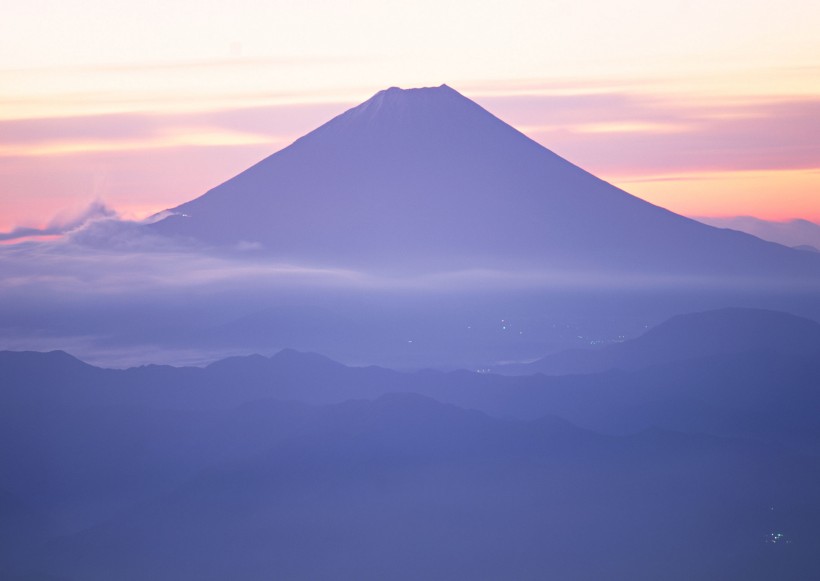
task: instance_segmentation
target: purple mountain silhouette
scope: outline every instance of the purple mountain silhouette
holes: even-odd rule
[[[434,88],[384,90],[198,198],[172,209],[173,215],[146,227],[167,235],[191,238],[219,247],[251,244],[275,259],[321,265],[411,272],[468,268],[585,270],[663,274],[687,274],[820,276],[820,256],[799,252],[739,232],[711,227],[642,201],[568,162],[505,123],[446,85]]]
[[[678,315],[654,327],[635,339],[594,349],[573,349],[546,356],[529,364],[511,365],[500,369],[505,373],[526,375],[539,372],[551,375],[594,373],[615,369],[632,370],[676,362],[741,353],[784,352],[808,356],[816,354],[820,348],[820,324],[812,320],[777,311],[743,308],[725,308],[703,312]]]

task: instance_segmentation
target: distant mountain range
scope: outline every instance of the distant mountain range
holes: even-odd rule
[[[820,224],[802,219],[797,219],[786,221],[770,221],[747,216],[737,216],[735,217],[702,217],[696,218],[702,222],[720,228],[728,228],[748,233],[760,238],[798,249],[816,252],[820,252]]]
[[[814,322],[773,312],[735,309],[676,317],[621,348],[620,356],[631,368],[583,375],[510,377],[462,371],[401,373],[378,367],[347,367],[320,355],[286,350],[272,356],[233,357],[199,368],[149,366],[120,370],[96,368],[64,353],[0,352],[0,574],[3,579],[121,580],[332,579],[505,578],[660,579],[799,580],[820,574],[815,548],[820,541],[820,426],[820,337]]]
[[[315,404],[340,403],[349,399],[371,399],[387,393],[412,392],[492,414],[532,419],[548,414],[564,415],[573,421],[592,426],[600,415],[661,399],[690,398],[718,407],[761,406],[758,413],[767,414],[806,398],[806,406],[820,398],[810,386],[820,372],[820,323],[782,313],[751,309],[724,309],[675,317],[634,340],[594,350],[565,352],[513,370],[541,374],[551,366],[560,377],[537,375],[510,377],[463,371],[402,373],[379,367],[348,367],[318,354],[284,350],[269,358],[257,355],[225,358],[204,367],[143,366],[124,370],[96,368],[62,352],[0,352],[0,364],[5,380],[3,396],[9,408],[13,403],[71,407],[91,405],[128,405],[191,410],[226,409],[260,399],[273,398]],[[732,381],[723,381],[727,372],[736,374]],[[663,389],[653,383],[665,375]],[[781,376],[785,385],[772,385]]]
[[[169,210],[167,217],[145,227],[155,233],[196,240],[221,249],[239,248],[289,263],[372,269],[397,273],[474,269],[679,275],[820,277],[820,257],[798,252],[738,232],[713,228],[647,203],[599,179],[549,151],[446,85],[434,88],[384,90],[198,198]]]
[[[771,351],[796,354],[809,354],[817,352],[820,341],[820,323],[785,313],[756,309],[728,308],[719,310],[677,316],[634,339],[593,349],[573,349],[547,356],[529,364],[500,366],[497,370],[504,373],[521,374],[543,373],[553,375],[591,373],[617,369],[639,369],[655,365],[703,357],[754,351]]]

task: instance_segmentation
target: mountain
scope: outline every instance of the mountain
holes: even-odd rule
[[[638,338],[596,349],[573,349],[546,356],[530,364],[501,366],[497,370],[503,373],[519,374],[542,373],[556,375],[600,372],[612,369],[638,369],[660,364],[716,355],[752,351],[775,351],[799,354],[808,354],[820,351],[820,323],[786,313],[759,309],[727,308],[677,316],[649,330]]]
[[[748,216],[738,216],[734,217],[697,217],[699,221],[716,227],[732,229],[748,233],[761,238],[787,246],[816,251],[820,246],[820,224],[802,219],[798,219],[786,221],[770,221]]]
[[[396,273],[473,269],[614,273],[624,272],[667,275],[820,276],[820,256],[795,251],[738,232],[714,228],[647,203],[599,179],[549,151],[446,85],[433,88],[384,90],[198,198],[170,210],[168,217],[144,227],[155,233],[197,240],[218,248],[249,248],[278,261],[342,268],[373,269]]]

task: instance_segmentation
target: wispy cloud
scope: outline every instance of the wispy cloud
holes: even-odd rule
[[[727,280],[722,277],[610,273],[587,269],[546,268],[535,270],[465,269],[430,273],[422,272],[389,273],[274,261],[256,248],[210,249],[190,240],[161,237],[133,222],[105,219],[87,221],[60,241],[0,247],[0,265],[5,275],[0,282],[0,292],[47,292],[52,289],[66,295],[74,294],[85,299],[96,296],[117,296],[128,299],[194,290],[205,294],[239,290],[265,293],[296,289],[299,293],[325,289],[380,292],[389,294],[418,293],[440,295],[547,289],[641,288],[677,288],[689,285],[699,288],[743,284],[749,281]]]
[[[315,64],[331,64],[352,61],[351,57],[340,57],[336,55],[315,56],[301,55],[299,56],[277,57],[267,56],[261,57],[237,56],[220,58],[167,61],[121,62],[103,62],[86,64],[16,68],[11,67],[0,69],[0,75],[40,74],[57,73],[63,74],[80,73],[124,73],[169,71],[182,72],[201,69],[216,70],[222,69],[270,67],[297,67]],[[358,60],[364,60],[360,56]]]
[[[612,175],[653,175],[663,172],[763,169],[801,169],[817,167],[820,127],[820,103],[815,99],[753,99],[742,101],[682,102],[651,95],[625,92],[554,95],[512,95],[479,97],[479,101],[511,124],[578,163]],[[148,147],[190,145],[226,145],[288,142],[346,109],[347,102],[231,108],[185,113],[129,113],[0,121],[0,155],[22,155],[108,149],[139,150]]]
[[[300,105],[251,107],[180,113],[125,113],[30,119],[0,120],[0,156],[46,155],[84,151],[138,150],[156,147],[173,147],[183,145],[223,145],[227,146],[258,143],[272,143],[291,140],[344,110],[345,104],[304,104]]]
[[[488,97],[481,100],[488,108],[518,126],[540,142],[576,162],[606,176],[641,176],[680,172],[816,168],[820,163],[818,155],[820,128],[820,102],[815,99],[758,98],[742,100],[688,101],[682,102],[655,96],[625,93]]]
[[[46,226],[42,228],[19,227],[7,232],[0,232],[0,241],[7,241],[35,237],[67,234],[82,228],[95,221],[117,218],[117,213],[100,200],[96,200],[79,213],[61,213],[51,218]]]

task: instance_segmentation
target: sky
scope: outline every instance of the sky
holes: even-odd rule
[[[773,220],[801,218],[820,222],[820,3],[794,0],[777,5],[753,0],[691,1],[417,1],[412,3],[366,0],[296,2],[271,0],[128,2],[34,0],[5,6],[0,28],[0,230],[66,224],[92,210],[138,219],[196,197],[341,112],[389,86],[434,86],[445,82],[549,148],[600,177],[654,203],[693,217],[746,215]]]

